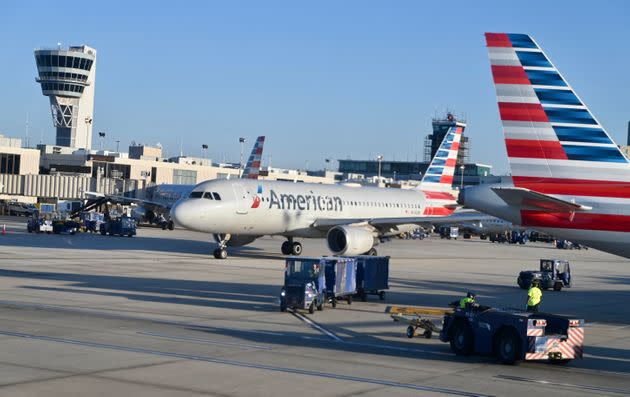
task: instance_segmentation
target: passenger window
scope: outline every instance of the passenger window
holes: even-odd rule
[[[203,192],[199,191],[194,191],[190,193],[189,198],[202,198],[203,194]]]
[[[211,193],[213,194],[215,200],[221,200],[221,198],[219,194],[215,192]]]
[[[213,198],[212,193],[208,192],[205,192],[203,196],[203,198],[213,200]]]

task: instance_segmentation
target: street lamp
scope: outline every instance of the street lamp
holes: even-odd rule
[[[206,159],[208,146],[207,144],[202,144],[202,147],[204,161]]]
[[[381,175],[381,163],[383,159],[383,157],[382,155],[378,155],[376,159],[377,159],[378,163],[378,181],[380,187]]]
[[[239,168],[239,179],[242,175],[243,161],[243,154],[244,148],[245,138],[241,137],[239,138],[239,142],[241,145],[240,159]]]
[[[116,149],[116,153],[119,153],[119,146],[120,140],[116,140],[116,145],[117,143]]]
[[[459,166],[461,174],[460,181],[460,190],[464,189],[463,188],[463,181],[465,165],[463,164]]]
[[[100,150],[103,150],[103,142],[106,135],[106,133],[104,132],[99,132],[100,144]]]

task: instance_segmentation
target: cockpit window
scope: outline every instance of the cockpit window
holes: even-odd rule
[[[210,192],[205,192],[203,196],[203,198],[212,200],[213,198],[212,193]]]
[[[215,200],[221,200],[221,196],[217,193],[215,192],[211,193],[213,194]]]
[[[189,198],[202,198],[203,194],[203,192],[201,191],[194,191],[190,193]]]

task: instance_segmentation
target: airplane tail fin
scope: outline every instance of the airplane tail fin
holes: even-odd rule
[[[458,153],[462,134],[466,124],[457,122],[454,126],[450,127],[422,179],[419,188],[424,191],[451,191]]]
[[[503,126],[507,150],[514,186],[551,194],[602,195],[603,191],[594,192],[594,184],[630,182],[630,164],[614,142],[538,45],[528,34],[485,33],[491,64],[492,74],[497,94],[499,111]]]
[[[249,179],[258,179],[260,171],[262,154],[265,138],[265,136],[259,136],[256,141],[247,162],[243,173],[242,178]]]

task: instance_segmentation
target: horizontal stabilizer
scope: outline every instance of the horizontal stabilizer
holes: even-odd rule
[[[516,187],[495,187],[491,189],[504,201],[511,206],[517,207],[522,210],[534,210],[550,212],[569,212],[588,211],[592,209],[591,207],[560,199],[524,188]]]

